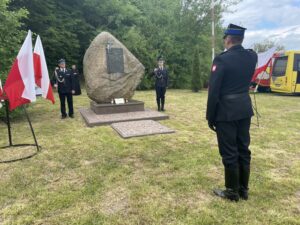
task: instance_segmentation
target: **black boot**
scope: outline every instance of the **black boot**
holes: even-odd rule
[[[240,174],[239,183],[240,185],[239,190],[239,194],[242,199],[247,200],[248,200],[248,186],[250,174],[250,166],[248,165],[241,165],[240,168]]]
[[[161,102],[162,108],[161,106],[161,111],[165,111],[164,107],[165,103],[165,99],[163,98],[162,97]]]
[[[239,170],[238,168],[234,169],[225,168],[225,184],[226,190],[220,190],[218,189],[214,190],[214,193],[218,196],[222,198],[228,199],[232,201],[239,201],[239,192],[238,194],[239,186]]]
[[[157,99],[157,105],[158,111],[161,111],[160,104],[160,99]]]

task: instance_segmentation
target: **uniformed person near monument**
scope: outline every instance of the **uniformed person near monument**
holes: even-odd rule
[[[165,98],[166,90],[168,86],[168,72],[166,68],[164,66],[164,59],[161,57],[159,57],[158,60],[158,67],[154,69],[155,86],[156,92],[156,98],[158,111],[165,111],[165,107],[164,109],[165,103]]]
[[[207,112],[206,117],[208,121],[208,125],[217,135],[219,150],[225,170],[225,190],[213,190],[217,196],[227,199],[237,201],[241,198],[247,201],[248,197],[248,185],[250,170],[251,153],[249,149],[250,141],[250,134],[249,132],[251,120],[253,113],[251,99],[249,95],[249,88],[252,76],[254,72],[257,62],[257,55],[254,51],[245,49],[241,45],[244,38],[245,28],[230,24],[224,34],[224,45],[227,50],[216,57],[213,62],[209,84],[207,107]]]
[[[70,70],[66,69],[66,64],[64,59],[61,59],[58,61],[59,69],[55,70],[54,85],[54,87],[58,89],[59,96],[60,100],[61,116],[62,119],[65,119],[67,116],[65,102],[66,98],[67,100],[69,112],[68,114],[70,118],[74,118],[73,101],[72,93],[73,94],[75,93],[75,89],[72,74]]]
[[[78,70],[76,66],[77,65],[72,65],[71,69],[73,78],[74,86],[75,93],[72,95],[81,95],[80,79],[80,75]]]

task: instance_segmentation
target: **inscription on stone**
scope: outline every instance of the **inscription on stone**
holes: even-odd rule
[[[106,49],[107,59],[107,69],[109,74],[114,73],[124,73],[124,62],[123,49],[121,48],[108,48],[110,49]]]

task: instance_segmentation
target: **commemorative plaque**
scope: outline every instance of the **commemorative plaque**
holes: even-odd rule
[[[124,73],[124,62],[123,49],[121,48],[108,48],[110,49],[106,49],[107,61],[107,69],[109,74],[116,73]]]

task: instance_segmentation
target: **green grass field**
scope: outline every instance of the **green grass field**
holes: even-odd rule
[[[79,107],[88,107],[89,100],[85,93],[74,100],[76,110],[75,119],[60,120],[58,97],[54,106],[47,101],[40,99],[28,109],[42,152],[29,160],[8,164],[0,164],[0,224],[37,224],[41,225],[72,224],[139,224],[143,225],[158,224],[198,224],[300,224],[300,97],[284,96],[272,94],[261,94],[256,96],[261,116],[260,127],[253,125],[251,129],[252,171],[250,182],[250,200],[236,203],[226,201],[213,196],[212,189],[216,187],[223,187],[223,168],[218,152],[216,137],[208,128],[205,118],[207,92],[193,93],[187,90],[168,90],[167,95],[166,113],[170,116],[170,120],[160,122],[176,130],[176,134],[150,136],[124,140],[109,126],[87,128],[78,112]],[[15,143],[33,143],[25,118],[13,120],[13,134]],[[146,107],[155,109],[154,91],[136,92],[135,99],[145,101]],[[7,145],[7,132],[5,124],[0,121],[0,146]],[[10,152],[1,150],[1,160],[15,154],[23,154],[31,149],[18,150],[14,149]]]

